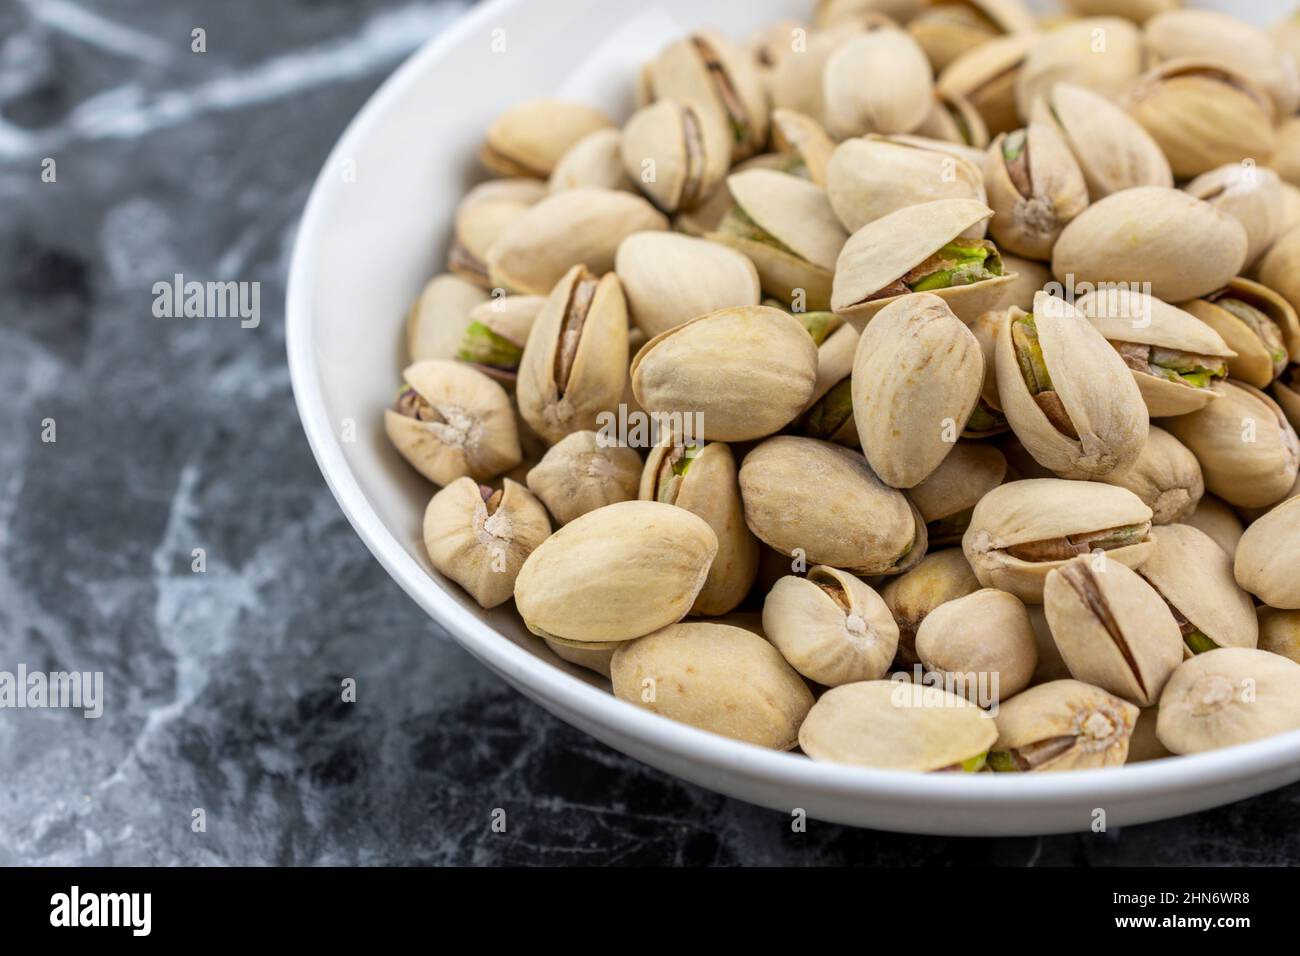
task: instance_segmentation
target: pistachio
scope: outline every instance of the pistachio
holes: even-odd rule
[[[637,496],[642,470],[641,457],[631,448],[603,444],[600,435],[593,431],[581,430],[568,434],[546,451],[540,462],[527,472],[526,485],[546,506],[558,524],[563,525],[591,511],[617,502],[634,500]]]
[[[661,99],[633,114],[624,128],[620,150],[626,176],[639,186],[658,208],[667,213],[693,208],[706,200],[719,184],[727,170],[731,145],[722,118],[712,111],[698,111],[691,104],[671,99]]]
[[[937,88],[941,95],[965,99],[977,111],[992,137],[1023,125],[1017,104],[1016,93],[1020,71],[1031,50],[1038,41],[1038,34],[1022,32],[994,39],[962,54],[942,70],[937,81]]]
[[[1285,184],[1292,185],[1300,184],[1300,115],[1282,121],[1276,131],[1277,140],[1275,152],[1270,162]]]
[[[1271,607],[1282,609],[1300,609],[1300,496],[1291,498],[1255,521],[1247,528],[1238,545],[1233,566],[1237,583]]]
[[[1258,388],[1265,388],[1286,370],[1289,359],[1288,342],[1300,341],[1300,323],[1295,310],[1282,296],[1265,286],[1243,278],[1235,278],[1219,289],[1196,301],[1183,304],[1186,310],[1216,331],[1236,354],[1227,360],[1228,370],[1233,377]]]
[[[1271,388],[1271,395],[1293,429],[1300,429],[1300,364],[1290,366],[1286,373],[1274,382]]]
[[[1112,99],[1125,90],[1141,71],[1143,56],[1140,33],[1131,22],[1113,17],[1090,17],[1069,21],[1044,34],[1031,50],[1019,72],[1016,90],[1017,103],[1021,117],[1028,117],[1037,98],[1048,93],[1058,84],[1067,83],[1089,89]]]
[[[547,184],[548,192],[553,193],[575,188],[590,188],[631,191],[636,188],[624,169],[622,157],[623,136],[618,129],[602,128],[589,133],[570,147],[557,162]]]
[[[1158,702],[1161,690],[1183,657],[1183,642],[1178,624],[1160,594],[1131,569],[1103,554],[1079,556],[1048,573],[1043,589],[1044,607],[1054,640],[1073,677],[1099,687],[1142,707]]]
[[[546,185],[528,177],[486,181],[470,190],[456,209],[453,241],[447,257],[447,270],[484,289],[491,286],[486,265],[487,254],[495,240],[529,209],[546,196]]]
[[[1238,514],[1220,499],[1211,494],[1205,494],[1193,512],[1182,519],[1183,523],[1196,527],[1214,540],[1225,553],[1231,558],[1235,556],[1237,545],[1244,532],[1244,527]]]
[[[916,135],[979,149],[986,148],[990,140],[989,132],[983,117],[973,103],[962,94],[936,89],[935,101],[927,118],[915,131]]]
[[[1244,267],[1249,268],[1259,259],[1281,233],[1284,225],[1284,200],[1281,180],[1276,172],[1247,163],[1232,163],[1202,174],[1186,185],[1186,192],[1210,203],[1238,220],[1246,231],[1248,239],[1248,249]]]
[[[720,309],[653,337],[634,358],[631,370],[633,392],[641,406],[651,412],[701,416],[704,439],[727,441],[746,441],[772,434],[790,422],[806,406],[815,384],[817,352],[814,342],[795,317],[764,305]]]
[[[463,587],[482,608],[493,608],[510,599],[518,573],[524,561],[551,532],[550,522],[540,502],[524,487],[506,478],[501,489],[495,491],[463,476],[449,484],[433,496],[425,512],[423,524],[423,539],[426,551],[434,568]]]
[[[984,179],[989,191],[988,203],[995,213],[990,226],[993,237],[1000,247],[1031,258],[1050,260],[1052,248],[1064,227],[1088,205],[1088,193],[1082,172],[1057,128],[1049,123],[1031,123],[1027,128],[1000,135],[989,148],[984,167]]]
[[[481,161],[490,169],[502,175],[546,179],[567,150],[590,132],[613,125],[602,112],[582,104],[552,99],[534,99],[516,105],[497,118],[490,128],[480,154]]]
[[[595,645],[589,646],[581,646],[570,643],[543,639],[546,646],[561,660],[578,665],[601,675],[607,679],[611,678],[611,664],[612,658],[619,645],[615,643],[608,646]]]
[[[814,18],[815,26],[823,29],[839,23],[873,13],[883,14],[898,23],[906,23],[923,10],[926,0],[816,0]]]
[[[955,2],[932,4],[915,16],[908,25],[908,30],[921,46],[934,70],[939,72],[962,55],[1000,36],[1034,30],[1034,17],[1019,0],[959,0]]]
[[[457,359],[471,364],[503,384],[511,385],[515,382],[523,351],[533,324],[545,303],[545,299],[539,296],[505,295],[476,305],[469,314],[469,324],[465,329],[454,354]]]
[[[467,329],[472,323],[470,314],[474,308],[488,300],[488,295],[482,288],[453,274],[442,274],[429,281],[407,314],[406,327],[407,352],[412,362],[427,359],[450,359],[456,357]]]
[[[1259,281],[1265,286],[1278,292],[1295,309],[1300,310],[1300,227],[1294,227],[1278,238],[1260,262],[1258,269]],[[1300,363],[1300,336],[1296,336],[1288,343],[1292,361]]]
[[[1197,655],[1181,664],[1167,684],[1160,700],[1157,732],[1160,742],[1175,754],[1197,753],[1243,743],[1300,727],[1300,664],[1268,651],[1246,648],[1224,648]]]
[[[1116,16],[1126,18],[1140,25],[1158,14],[1168,10],[1177,9],[1181,0],[1067,0],[1066,5],[1073,14],[1082,17]]]
[[[618,648],[610,664],[615,697],[680,722],[750,744],[787,751],[796,745],[799,729],[813,705],[812,693],[772,645],[759,636],[738,627],[709,623],[676,624]]]
[[[885,769],[923,771],[978,771],[998,733],[995,721],[967,700],[938,687],[917,685],[891,680],[877,680],[842,685],[825,692],[806,716],[798,734],[800,748],[815,760]]]
[[[1152,512],[1136,495],[1124,488],[1093,482],[1080,482],[1057,479],[1027,479],[1005,483],[984,496],[976,506],[963,539],[963,551],[982,585],[1008,591],[1029,604],[1043,603],[1043,584],[1048,574],[1078,556],[1089,556],[1103,550],[1112,562],[1135,568],[1148,558],[1155,545],[1150,535]]]
[[[832,390],[851,376],[860,336],[856,330],[842,318],[830,312],[804,312],[796,315],[812,336],[817,347],[817,375],[813,395],[805,409],[805,414]],[[845,391],[850,403],[846,413],[851,419],[851,394]],[[823,411],[835,416],[836,410],[827,406]],[[856,443],[856,432],[851,443]],[[823,424],[830,424],[829,420],[824,419]]]
[[[894,28],[881,26],[851,38],[840,45],[828,58],[823,73],[823,89],[827,130],[834,138],[843,139],[868,133],[911,132],[924,121],[931,108],[934,87],[931,68],[921,47],[908,35]]]
[[[926,616],[916,632],[915,651],[927,671],[944,674],[946,686],[958,688],[955,692],[982,706],[990,706],[1017,694],[1029,685],[1037,664],[1036,644],[1033,629],[1024,605],[1012,594],[992,589],[983,589],[938,606]]]
[[[850,39],[874,28],[895,27],[894,22],[881,14],[869,13],[839,21],[825,28],[807,32],[802,43],[797,45],[788,41],[778,50],[776,58],[766,75],[766,84],[773,109],[788,109],[807,115],[826,128],[826,115],[823,79],[826,65],[832,54]]]
[[[915,564],[925,554],[926,540],[924,523],[902,493],[882,483],[861,455],[831,443],[790,436],[779,436],[765,440],[745,456],[739,476],[747,523],[756,537],[787,556],[799,552],[808,562],[828,565],[861,575],[902,573]]]
[[[991,769],[1004,772],[1044,772],[1087,769],[1123,765],[1129,757],[1130,743],[1140,713],[1137,707],[1095,686],[1074,679],[1062,679],[1035,686],[1004,702],[999,708],[997,716],[999,735],[990,752],[988,762]]]
[[[886,581],[880,593],[899,629],[897,664],[908,668],[921,662],[915,647],[916,635],[926,616],[941,605],[973,593],[980,589],[980,584],[960,547],[930,552],[910,570]]]
[[[883,600],[871,587],[849,573],[819,565],[809,569],[807,577],[785,576],[769,592],[763,605],[763,630],[782,656],[803,676],[819,684],[832,687],[864,680],[877,680],[885,675],[897,649],[898,629]]]
[[[571,432],[596,429],[598,413],[616,408],[622,395],[626,373],[627,337],[626,305],[618,278],[612,273],[598,279],[580,264],[571,268],[551,292],[532,328],[521,359],[517,388],[518,407],[526,422],[547,441],[553,444]]]
[[[983,496],[1002,483],[1007,467],[1006,458],[994,446],[978,442],[958,441],[937,467],[921,482],[906,492],[926,523],[930,547],[945,547],[959,545],[968,525],[974,507]]]
[[[775,109],[771,117],[771,127],[775,147],[782,153],[792,154],[807,171],[810,179],[817,186],[826,188],[826,167],[835,148],[835,143],[815,119],[797,111],[785,109]]]
[[[1026,608],[1034,633],[1038,662],[1030,685],[1036,685],[1056,680],[1070,679],[1070,673],[1056,645],[1042,605],[1027,605]]]
[[[1271,608],[1266,606],[1260,606],[1257,610],[1257,616],[1259,635],[1259,648],[1300,663],[1300,610]]]
[[[927,294],[901,296],[878,314],[862,333],[855,356],[852,380],[853,412],[863,452],[877,475],[892,487],[911,488],[925,479],[953,449],[960,427],[966,423],[975,407],[983,377],[983,362],[978,341],[940,297]]]
[[[717,549],[717,538],[704,520],[686,510],[657,502],[624,501],[593,510],[564,525],[537,547],[523,564],[515,583],[515,603],[528,629],[540,637],[586,643],[628,641],[679,621],[689,610],[704,582]]]
[[[1173,756],[1159,740],[1157,734],[1158,708],[1147,708],[1139,711],[1129,742],[1127,764],[1167,758]]]
[[[860,448],[860,443],[853,413],[852,388],[851,377],[844,377],[823,396],[815,401],[793,425],[793,431],[800,436],[830,441],[852,448]]]
[[[509,398],[501,386],[484,374],[468,366],[448,360],[425,360],[409,366],[403,373],[404,384],[393,407],[385,411],[385,430],[392,444],[412,466],[434,484],[447,485],[464,475],[481,482],[514,468],[521,460],[519,439]]]
[[[1133,465],[1121,472],[1114,473],[1101,480],[1130,490],[1152,509],[1154,525],[1166,525],[1185,520],[1197,507],[1204,493],[1204,481],[1200,464],[1190,450],[1166,431],[1151,425],[1143,450]]]

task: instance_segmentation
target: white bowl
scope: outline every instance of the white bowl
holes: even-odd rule
[[[587,100],[620,116],[631,106],[636,68],[665,42],[694,27],[722,23],[736,36],[777,19],[801,16],[803,4],[781,0],[658,0],[558,0],[546,3],[499,0],[478,7],[415,55],[376,93],[342,136],[315,184],[298,236],[289,281],[286,336],[294,391],[305,431],[325,478],[358,534],[401,587],[476,658],[547,710],[616,749],[672,774],[722,793],[788,812],[800,807],[814,818],[890,830],[953,835],[1030,834],[1086,830],[1103,810],[1109,827],[1189,813],[1259,793],[1300,779],[1300,731],[1213,753],[1112,770],[1040,775],[923,775],[838,766],[750,746],[667,720],[615,699],[596,675],[561,661],[517,622],[510,608],[483,613],[463,592],[431,571],[420,542],[421,518],[432,489],[388,446],[380,412],[392,399],[402,363],[403,314],[426,280],[441,269],[452,211],[476,173],[475,153],[486,126],[499,111],[527,96],[554,94]]]

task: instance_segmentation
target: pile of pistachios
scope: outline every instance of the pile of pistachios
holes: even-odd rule
[[[458,204],[444,273],[430,280],[406,319],[409,368],[384,425],[394,448],[435,487],[421,530],[430,565],[487,609],[508,604],[557,657],[600,673],[627,703],[737,740],[846,764],[921,771],[1020,772],[1102,767],[1226,747],[1300,726],[1300,15],[1266,30],[1169,0],[1071,0],[1058,15],[1038,20],[1017,0],[822,0],[809,15],[743,38],[705,30],[668,44],[627,83],[639,105],[622,123],[581,102],[528,99],[491,122],[480,155],[489,177]]]

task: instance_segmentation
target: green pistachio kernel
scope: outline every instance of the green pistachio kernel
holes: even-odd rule
[[[986,764],[986,760],[989,755],[987,751],[968,758],[960,763],[960,767],[963,772],[972,773],[976,773],[983,769]]]
[[[1004,160],[1008,163],[1014,163],[1023,153],[1027,143],[1027,130],[1020,129],[1007,135],[1002,146]]]
[[[1020,768],[1013,754],[1008,751],[989,751],[987,758],[987,765],[993,772],[1020,772]]]
[[[740,206],[733,206],[724,216],[717,229],[722,234],[763,244],[798,258],[797,254],[753,220]]]
[[[828,439],[835,435],[847,422],[853,411],[852,405],[851,378],[845,378],[830,389],[827,394],[812,406],[797,423],[796,430],[805,436],[822,439]]]
[[[1185,636],[1185,642],[1188,647],[1195,655],[1216,649],[1220,646],[1202,632],[1198,630],[1195,630]]]
[[[980,398],[965,425],[964,431],[973,434],[979,434],[1001,430],[1007,427],[1007,422],[1005,416]]]
[[[517,370],[522,356],[522,348],[489,328],[481,322],[474,321],[467,327],[456,355],[462,361],[513,371]]]
[[[818,346],[822,345],[830,335],[843,326],[844,320],[833,312],[825,311],[815,311],[795,315],[801,321]]]
[[[1031,394],[1035,395],[1054,390],[1051,378],[1046,366],[1038,336],[1034,315],[1027,315],[1014,320],[1011,328],[1012,340],[1022,375]]]

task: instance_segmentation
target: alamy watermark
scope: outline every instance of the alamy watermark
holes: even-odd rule
[[[153,284],[153,315],[158,318],[239,318],[242,328],[257,328],[260,324],[260,282],[206,281],[186,280],[183,274],[177,272],[171,281],[160,281]]]
[[[1000,673],[996,671],[946,672],[928,671],[917,663],[910,674],[900,671],[890,677],[896,684],[891,696],[892,706],[899,707],[930,708],[964,706],[960,702],[953,700],[949,695],[964,699],[982,709],[985,716],[996,717],[999,708],[1000,690]]]
[[[19,664],[16,672],[0,671],[0,709],[81,709],[86,719],[97,719],[103,714],[103,672],[28,672],[25,665]]]
[[[629,410],[626,404],[620,404],[616,411],[602,411],[597,416],[597,446],[604,448],[618,447],[651,448],[661,444],[661,440],[670,437],[677,444],[685,446],[705,444],[703,412],[684,413],[680,412],[646,412],[634,409]]]

